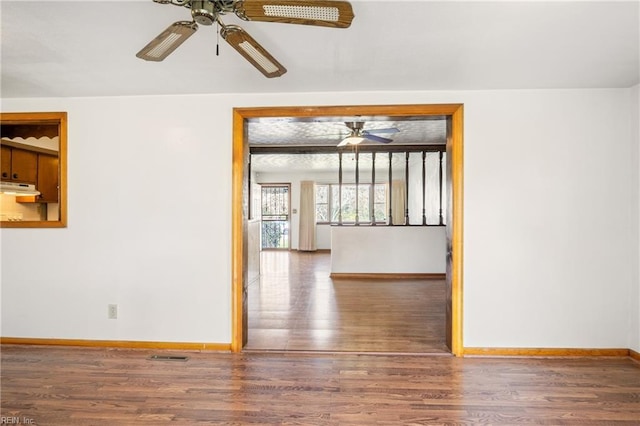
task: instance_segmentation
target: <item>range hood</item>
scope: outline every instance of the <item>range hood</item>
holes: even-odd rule
[[[36,190],[35,185],[31,184],[20,183],[8,182],[0,182],[0,193],[7,195],[22,196],[31,196],[40,195],[40,192]]]

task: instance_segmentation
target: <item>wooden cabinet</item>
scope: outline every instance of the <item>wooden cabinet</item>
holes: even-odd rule
[[[1,173],[2,180],[16,182],[33,184],[37,184],[38,153],[21,149],[2,146],[1,157],[2,168]]]
[[[1,167],[0,171],[0,175],[3,180],[9,179],[11,174],[11,148],[5,146],[1,146],[0,157]]]
[[[58,168],[59,162],[56,156],[42,154],[38,154],[37,179],[36,189],[42,193],[36,197],[36,202],[51,203],[55,203],[59,201],[58,192],[59,181],[58,174]]]
[[[4,140],[1,146],[1,159],[2,167],[1,171],[2,181],[34,184],[36,188],[41,194],[37,196],[22,196],[16,197],[16,201],[22,203],[57,203],[59,199],[59,158],[56,151],[32,147],[23,147],[23,145]]]

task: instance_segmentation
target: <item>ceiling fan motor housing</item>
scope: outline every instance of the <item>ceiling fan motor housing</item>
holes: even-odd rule
[[[215,3],[209,0],[191,0],[191,13],[194,21],[201,25],[212,25],[216,21],[219,11]]]
[[[361,136],[364,126],[364,122],[359,122],[353,121],[355,122],[345,122],[345,125],[352,130],[352,134],[355,136]]]

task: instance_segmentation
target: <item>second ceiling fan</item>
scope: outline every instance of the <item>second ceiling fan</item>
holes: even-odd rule
[[[367,140],[370,141],[384,143],[390,143],[394,140],[376,135],[373,133],[383,133],[390,134],[399,132],[399,129],[392,127],[388,128],[372,129],[366,130],[364,127],[365,123],[361,121],[355,122],[347,122],[343,123],[350,129],[350,134],[340,142],[337,146],[340,147],[348,145],[357,145]]]
[[[176,21],[137,53],[136,57],[150,61],[162,61],[193,34],[197,31],[199,25],[211,26],[215,23],[221,26],[220,35],[248,61],[268,78],[278,77],[287,72],[286,68],[280,63],[242,28],[236,25],[225,25],[219,17],[230,12],[245,21],[258,21],[342,28],[349,27],[354,17],[351,5],[348,1],[319,0],[162,0],[152,0],[157,3],[181,6],[191,9],[192,21]]]

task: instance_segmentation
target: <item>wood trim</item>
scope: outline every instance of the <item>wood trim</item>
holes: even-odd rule
[[[66,117],[67,112],[2,112],[0,115],[0,120],[5,124],[19,125],[23,124],[36,125],[57,125],[63,116]]]
[[[389,280],[396,279],[412,279],[435,280],[442,280],[446,279],[446,274],[442,273],[330,273],[330,279],[385,279]]]
[[[245,129],[244,116],[234,109],[233,114],[232,192],[232,298],[232,316],[231,320],[232,332],[231,348],[233,352],[241,352],[243,344],[243,273],[245,260],[243,255],[244,237],[244,223],[245,217],[243,213],[244,167],[244,150],[248,145],[245,140]]]
[[[219,351],[231,351],[231,344],[215,343],[175,342],[137,341],[97,340],[71,339],[24,338],[10,337],[0,337],[0,344],[7,345],[35,345],[58,346],[102,347],[136,349],[169,349],[186,350]]]
[[[463,222],[463,167],[463,105],[458,105],[451,115],[451,141],[452,145],[451,149],[452,209],[452,238],[451,288],[451,351],[456,356],[461,356],[463,352]]]
[[[244,262],[242,257],[243,239],[242,193],[244,184],[242,178],[245,166],[242,159],[248,147],[245,137],[245,120],[264,117],[319,117],[360,115],[373,116],[399,117],[420,115],[445,118],[452,117],[452,163],[453,243],[451,327],[452,342],[451,347],[453,355],[462,356],[463,346],[462,310],[463,290],[462,277],[463,265],[463,231],[463,108],[463,104],[413,104],[399,105],[374,105],[316,106],[298,106],[233,108],[233,122],[232,223],[232,349],[236,353],[242,350],[243,337],[243,285],[242,281]]]
[[[169,342],[145,341],[92,340],[80,339],[60,339],[5,337],[0,337],[0,344],[5,345],[63,346],[94,347],[137,349],[191,350],[210,351],[232,351],[232,345],[224,343]],[[631,349],[615,348],[495,348],[465,347],[463,353],[464,357],[629,357],[640,362],[640,353]]]
[[[452,114],[461,107],[461,104],[394,104],[390,105],[355,105],[333,106],[294,106],[272,107],[256,107],[234,108],[245,118],[278,117],[326,117],[333,116],[370,115],[394,117],[427,115],[432,116],[440,116],[443,118]]]
[[[65,112],[59,114],[59,164],[59,207],[60,217],[58,222],[60,227],[67,227],[67,155],[68,123],[67,113]]]
[[[465,347],[463,351],[463,356],[480,356],[497,357],[501,356],[508,357],[605,357],[626,357],[630,356],[630,350],[621,348],[489,348]]]

